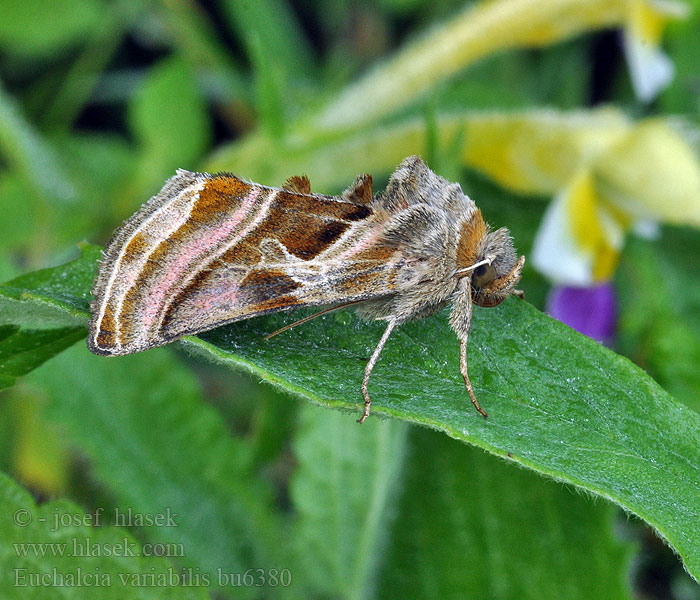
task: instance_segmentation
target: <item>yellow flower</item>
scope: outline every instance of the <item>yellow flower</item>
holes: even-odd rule
[[[686,4],[661,0],[656,1],[642,0],[630,0],[624,35],[624,47],[634,91],[638,98],[645,102],[651,101],[672,80],[674,72],[673,63],[659,47],[663,30],[669,20],[685,16],[689,10]]]
[[[696,156],[677,131],[662,119],[650,119],[627,127],[625,132],[612,136],[607,145],[583,160],[558,191],[546,213],[535,241],[531,263],[558,284],[586,286],[610,279],[616,266],[626,233],[632,228],[649,230],[651,223],[662,222],[700,227],[700,164]],[[558,162],[556,144],[549,160]]]
[[[554,199],[548,208],[535,241],[531,259],[536,268],[558,284],[586,286],[609,279],[614,271],[627,231],[653,231],[657,222],[700,226],[700,162],[683,135],[666,120],[655,118],[634,123],[616,110],[605,109],[591,112],[559,113],[554,111],[538,110],[519,113],[480,113],[441,123],[444,133],[462,127],[465,140],[462,158],[465,163],[482,171],[505,187],[524,193],[553,195]]]
[[[545,214],[533,247],[531,259],[535,267],[559,285],[586,286],[609,279],[613,272],[624,240],[624,229],[621,223],[602,201],[595,186],[595,177],[590,169],[583,168],[563,190],[553,200]]]

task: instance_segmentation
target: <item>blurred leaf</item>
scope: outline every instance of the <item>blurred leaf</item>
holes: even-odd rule
[[[125,182],[130,180],[134,170],[135,160],[133,149],[122,139],[114,135],[94,134],[54,136],[53,145],[62,149],[62,163],[75,182],[75,201],[69,203],[57,202],[38,193],[26,178],[16,170],[0,175],[0,210],[6,218],[0,219],[0,257],[5,251],[15,267],[4,276],[0,275],[0,282],[14,276],[20,264],[25,270],[47,264],[61,262],[73,253],[76,241],[85,238],[99,241],[94,232],[112,229],[125,213],[121,212],[117,217],[113,214],[121,204],[133,199],[123,192]]]
[[[26,331],[14,326],[0,326],[0,390],[12,386],[17,378],[28,373],[56,354],[61,352],[82,338],[86,335],[84,327],[68,327],[60,329],[46,329],[35,331]]]
[[[696,115],[700,114],[700,78],[697,67],[697,59],[700,54],[700,37],[697,33],[700,26],[700,3],[695,0],[689,4],[694,4],[693,13],[690,18],[672,24],[666,37],[666,46],[669,56],[672,60],[675,68],[676,74],[670,85],[661,95],[659,100],[664,112]]]
[[[470,371],[477,393],[491,417],[485,421],[468,405],[458,366],[457,343],[447,325],[444,311],[440,316],[404,325],[389,341],[374,372],[370,387],[374,398],[373,414],[388,415],[430,426],[547,475],[569,482],[612,500],[650,523],[678,552],[692,576],[700,574],[700,532],[694,526],[699,517],[700,491],[694,483],[700,475],[700,416],[675,401],[636,365],[523,303],[512,298],[494,310],[477,309],[470,344]],[[359,409],[359,388],[363,367],[382,331],[380,323],[365,324],[344,313],[325,316],[268,342],[261,337],[290,320],[281,314],[234,324],[183,340],[185,347],[209,359],[245,369],[289,391],[326,406]],[[76,295],[86,294],[86,288],[77,288]]]
[[[381,564],[390,510],[394,502],[404,460],[407,427],[402,422],[390,421],[368,423],[369,427],[359,427],[346,415],[307,406],[301,412],[300,424],[295,437],[294,448],[297,465],[291,484],[291,495],[297,514],[294,533],[294,551],[300,558],[301,565],[312,590],[336,598],[364,598],[374,586],[377,568]],[[306,597],[314,595],[307,591]]]
[[[277,57],[273,61],[268,52],[263,49],[261,40],[257,38],[252,42],[252,50],[256,67],[256,104],[261,128],[266,129],[273,138],[279,138],[283,132],[285,123],[285,114],[283,97],[284,83],[281,78],[276,72]]]
[[[245,44],[250,59],[255,62],[261,57],[261,51],[265,56],[265,60],[270,66],[275,65],[279,70],[280,84],[285,85],[293,84],[299,78],[309,74],[310,65],[312,65],[312,55],[304,34],[286,0],[238,0],[234,2],[219,0],[218,4],[227,19],[231,29],[235,31]]]
[[[279,137],[285,125],[286,110],[294,91],[304,77],[308,77],[311,63],[311,54],[306,42],[304,34],[285,0],[240,0],[236,2],[222,2],[221,7],[232,26],[237,32],[245,44],[248,56],[253,64],[256,89],[256,107],[261,126],[274,137]]]
[[[75,243],[76,239],[86,238],[95,242],[105,240],[115,225],[123,220],[124,216],[145,199],[142,194],[129,188],[139,167],[139,157],[135,155],[134,148],[119,136],[90,133],[82,133],[61,136],[57,139],[66,152],[66,164],[72,173],[79,173],[76,183],[79,191],[79,202],[68,211],[52,211],[50,218],[51,232],[57,237],[56,244]]]
[[[573,110],[581,106],[586,106],[589,101],[591,81],[591,74],[593,67],[590,57],[591,50],[588,38],[571,40],[537,52],[535,64],[530,67],[532,71],[532,76],[523,75],[522,70],[516,77],[509,77],[510,81],[524,78],[537,105],[548,106],[554,104],[557,108],[565,110]],[[531,66],[522,58],[518,62],[521,68],[525,66]]]
[[[697,277],[697,259],[700,254],[700,235],[694,231],[667,228],[664,232],[662,243],[652,243],[634,238],[626,247],[616,278],[620,301],[619,344],[621,351],[643,367],[671,393],[696,411],[700,412],[700,300],[700,282]]]
[[[230,105],[235,103],[247,107],[250,100],[249,86],[236,61],[236,57],[224,45],[217,34],[217,27],[201,6],[188,0],[159,0],[164,9],[162,17],[171,34],[171,43],[178,47],[181,56],[197,69],[215,89],[212,94],[217,101]]]
[[[105,8],[100,0],[32,0],[28,2],[24,0],[3,0],[0,4],[0,47],[17,54],[46,55],[59,53],[89,35],[91,30],[99,25],[99,21]]]
[[[272,498],[269,488],[251,469],[250,449],[246,443],[233,437],[217,412],[203,402],[196,380],[167,348],[150,353],[105,360],[90,354],[83,343],[49,362],[27,378],[27,385],[40,388],[50,400],[45,417],[62,427],[73,445],[89,457],[98,479],[108,487],[122,512],[163,514],[169,509],[176,524],[143,528],[143,536],[154,542],[183,544],[182,564],[209,576],[213,587],[217,587],[217,573],[243,573],[248,569],[281,566],[272,562],[280,533],[271,505]],[[259,592],[260,587],[230,587],[227,593],[249,598]]]
[[[48,130],[60,128],[67,129],[72,125],[89,100],[103,72],[111,62],[126,32],[141,12],[147,0],[112,0],[108,11],[100,6],[100,17],[87,34],[79,55],[72,61],[67,73],[61,75],[59,87],[50,99],[50,105],[41,116],[42,122]]]
[[[158,179],[180,167],[192,166],[204,151],[210,140],[210,125],[205,102],[190,67],[181,58],[168,58],[149,70],[146,79],[129,106],[130,125],[140,143],[142,152],[141,165],[145,170],[144,178]]]
[[[4,171],[0,176],[0,208],[4,217],[0,220],[0,251],[6,251],[10,248],[20,245],[29,239],[37,223],[37,203],[27,201],[27,196],[31,196],[31,188],[26,185],[26,181],[20,174]]]
[[[410,431],[408,456],[405,461],[406,475],[402,484],[402,493],[389,543],[383,552],[386,558],[378,577],[380,598],[414,597],[429,600],[455,598],[517,600],[551,598],[617,600],[631,597],[627,584],[631,546],[614,540],[612,524],[616,511],[606,503],[595,503],[574,491],[505,464],[474,448],[469,448],[431,431],[416,428]]]
[[[64,433],[43,417],[42,409],[47,398],[28,392],[22,385],[5,395],[6,410],[3,418],[9,418],[13,432],[13,449],[10,463],[11,471],[19,481],[30,488],[35,496],[53,498],[66,492],[72,469],[71,457]]]
[[[14,98],[10,97],[0,81],[0,151],[7,162],[25,177],[37,191],[47,199],[63,201],[65,202],[74,200],[75,188],[65,172],[58,155],[54,150],[25,118]]]
[[[122,600],[150,598],[184,599],[209,598],[205,591],[191,586],[178,586],[181,573],[164,559],[141,555],[145,550],[125,529],[113,527],[90,527],[92,515],[86,515],[80,507],[66,500],[56,500],[38,506],[27,492],[5,475],[0,473],[0,513],[4,514],[0,526],[0,593],[5,600],[31,598],[52,600],[59,596],[66,599],[85,599],[86,588],[94,598]]]

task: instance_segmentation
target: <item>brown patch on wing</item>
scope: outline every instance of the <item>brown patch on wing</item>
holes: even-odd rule
[[[241,242],[230,248],[209,265],[210,270],[232,265],[249,266],[254,266],[260,262],[262,258],[262,254],[259,249],[245,242]]]
[[[480,210],[478,208],[473,214],[470,220],[463,223],[457,250],[457,257],[456,264],[458,269],[468,267],[474,264],[477,260],[481,242],[486,233],[486,225],[484,221]]]
[[[143,301],[142,299],[143,295],[141,289],[135,286],[128,291],[123,300],[119,316],[118,342],[123,346],[128,345],[134,337],[136,332],[139,328],[139,315],[134,309],[135,306],[143,306]]]
[[[243,240],[251,246],[259,247],[263,239],[268,238],[276,239],[293,255],[304,260],[312,259],[336,242],[341,235],[350,227],[350,223],[334,218],[329,218],[325,215],[312,212],[295,213],[286,206],[275,203],[270,209],[264,221]],[[306,197],[296,195],[295,198],[303,198],[314,199],[314,197]],[[235,261],[235,253],[231,253],[232,260]]]
[[[348,229],[349,225],[340,221],[325,222],[317,220],[310,220],[298,227],[294,226],[278,233],[277,238],[289,252],[298,257],[305,260],[313,259],[330,246]]]
[[[147,244],[146,237],[142,232],[137,232],[132,238],[124,249],[124,255],[127,262],[137,256],[142,255],[149,249],[149,245]]]
[[[208,180],[200,191],[199,196],[192,209],[189,222],[196,224],[206,223],[215,221],[223,214],[229,214],[239,207],[241,200],[251,191],[251,185],[231,175],[220,175]]]
[[[366,218],[372,214],[372,210],[367,206],[356,206],[354,210],[349,211],[344,219],[351,221],[358,221],[362,220]]]
[[[117,336],[116,335],[117,327],[111,307],[107,305],[99,325],[99,330],[96,338],[97,344],[100,349],[108,349],[116,347]]]
[[[370,261],[387,262],[393,256],[396,251],[396,249],[387,245],[376,244],[365,249],[352,256],[354,261],[359,261],[366,260]]]
[[[275,208],[288,212],[296,213],[298,219],[302,216],[311,216],[329,219],[352,221],[356,221],[372,214],[371,208],[367,206],[360,206],[356,204],[318,195],[302,195],[281,189],[275,200]]]
[[[301,303],[301,299],[288,295],[302,285],[280,270],[259,270],[250,272],[241,282],[239,287],[243,304],[249,304],[254,308],[253,312],[268,311],[296,305]]]
[[[293,176],[287,179],[283,185],[281,189],[293,192],[297,192],[301,194],[311,194],[311,188],[309,178],[305,175],[300,176]]]

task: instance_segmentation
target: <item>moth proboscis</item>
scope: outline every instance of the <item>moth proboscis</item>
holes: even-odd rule
[[[367,364],[361,386],[365,406],[359,423],[369,416],[371,403],[368,388],[369,376],[393,328],[410,320],[427,317],[452,303],[450,323],[460,341],[460,370],[473,406],[486,417],[475,396],[467,370],[467,343],[474,303],[488,308],[499,304],[511,294],[523,295],[515,289],[526,258],[517,256],[507,228],[491,231],[474,202],[458,186],[433,173],[417,155],[404,159],[392,175],[384,192],[373,195],[371,175],[361,174],[339,197],[312,193],[307,176],[289,178],[281,188],[266,187],[228,174],[194,173],[179,169],[162,189],[116,230],[105,251],[94,286],[88,347],[99,355],[124,355],[167,344],[186,334],[194,334],[236,321],[291,308],[356,304],[361,317],[386,321],[386,328]]]

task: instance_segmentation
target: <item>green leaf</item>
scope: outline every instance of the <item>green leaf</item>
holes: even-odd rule
[[[0,5],[0,46],[17,53],[26,54],[51,54],[59,52],[89,34],[92,28],[96,26],[104,9],[97,0],[33,0],[29,2],[22,0],[4,0]]]
[[[15,99],[10,96],[0,81],[0,151],[5,159],[46,199],[68,203],[75,200],[76,192],[75,186],[65,173],[59,154],[46,141],[31,123],[27,121]]]
[[[0,286],[0,389],[12,386],[17,377],[24,375],[86,336],[85,323],[89,313],[89,292],[96,270],[96,262],[101,253],[99,247],[83,244],[81,257],[72,262],[61,266],[28,273]]]
[[[697,278],[697,258],[700,254],[700,235],[697,231],[668,228],[663,232],[663,243],[653,243],[633,238],[626,247],[616,278],[620,301],[619,342],[620,350],[648,370],[650,374],[670,392],[696,411],[700,411],[700,302],[700,282]]]
[[[187,599],[208,598],[205,589],[177,585],[182,573],[165,559],[148,556],[148,549],[144,548],[124,528],[95,526],[95,514],[88,515],[77,505],[65,500],[55,500],[38,506],[27,492],[5,475],[0,472],[0,513],[4,516],[0,521],[0,595],[6,600],[30,598],[51,600],[55,598],[80,599],[87,596],[123,600],[149,598]],[[178,548],[172,546],[169,551],[177,554]]]
[[[393,511],[396,516],[384,554],[386,558],[378,578],[380,583],[379,598],[420,598],[424,599],[469,598],[510,599],[517,600],[551,598],[617,600],[630,597],[627,584],[631,545],[619,542],[613,535],[614,516],[618,511],[608,504],[594,502],[570,489],[544,480],[525,470],[515,468],[476,449],[465,446],[429,430],[414,428],[410,432],[401,497]]]
[[[64,430],[73,445],[89,457],[97,479],[106,485],[122,512],[165,514],[168,510],[173,516],[173,523],[143,528],[142,533],[149,541],[182,545],[184,552],[177,558],[183,565],[208,576],[212,587],[218,587],[218,574],[244,573],[247,569],[281,567],[271,556],[281,534],[271,506],[272,497],[268,486],[254,475],[249,447],[231,436],[221,416],[203,401],[194,375],[167,349],[108,360],[90,354],[83,344],[55,358],[27,377],[27,387],[38,387],[49,400],[45,416]],[[261,588],[233,588],[238,597],[249,597]]]
[[[667,89],[662,92],[659,101],[664,112],[671,114],[698,114],[700,95],[697,84],[697,57],[700,50],[700,39],[697,34],[700,23],[700,4],[695,0],[691,4],[690,14],[688,18],[676,21],[671,23],[668,32],[664,37],[664,48],[673,62],[675,72],[674,77]]]
[[[209,143],[210,135],[210,123],[202,93],[190,68],[184,60],[177,57],[164,60],[149,71],[142,87],[135,96],[129,107],[129,114],[131,127],[141,144],[144,154],[141,163],[154,176],[161,177],[163,173],[173,172],[176,168],[191,165],[197,160]]]
[[[389,510],[394,504],[405,453],[407,426],[397,421],[374,421],[367,427],[358,427],[345,415],[308,406],[303,410],[295,439],[294,448],[297,465],[291,484],[291,497],[297,512],[294,551],[300,557],[301,567],[312,588],[331,597],[356,598],[367,597],[367,593],[374,585],[377,567],[382,561],[382,542],[387,537]]]
[[[236,57],[222,42],[217,34],[217,23],[211,14],[198,5],[194,5],[188,0],[168,0],[167,10],[163,10],[161,17],[170,34],[170,43],[177,47],[180,55],[197,69],[199,75],[204,75],[208,84],[208,93],[216,102],[231,106],[240,106],[248,108],[250,101],[250,90]]]
[[[370,384],[374,412],[424,424],[540,472],[584,488],[612,500],[650,523],[678,552],[695,578],[700,572],[700,533],[694,525],[700,517],[700,490],[695,483],[700,476],[700,416],[676,402],[637,366],[514,298],[495,309],[476,310],[470,344],[470,372],[477,396],[490,415],[486,421],[469,406],[459,373],[457,342],[448,327],[446,314],[403,326],[389,341],[375,369]],[[231,365],[241,366],[278,385],[323,405],[359,410],[362,370],[383,328],[380,324],[363,324],[345,314],[323,317],[267,342],[260,335],[272,331],[290,319],[280,315],[221,328],[184,342],[193,351]]]
[[[97,261],[101,255],[100,247],[83,244],[80,258],[59,267],[44,269],[26,274],[0,285],[0,325],[20,325],[32,328],[54,328],[58,326],[79,325],[84,326],[89,316],[90,291],[97,269]]]
[[[277,65],[282,83],[289,83],[300,76],[308,73],[309,67],[312,63],[312,56],[303,32],[295,16],[285,0],[240,0],[236,2],[218,2],[232,29],[236,31],[245,44],[250,58],[255,61],[260,58],[260,51],[265,54],[265,61],[272,65]]]
[[[261,128],[267,130],[273,139],[281,137],[285,123],[284,98],[284,86],[283,77],[277,72],[276,65],[267,52],[263,49],[262,42],[258,37],[252,40],[253,54],[256,65],[256,104]]]
[[[17,378],[28,373],[50,358],[64,350],[86,336],[85,327],[72,327],[34,331],[24,331],[14,326],[0,326],[0,390],[12,386]]]
[[[700,416],[674,400],[637,366],[515,298],[494,309],[476,309],[470,344],[470,373],[478,398],[491,416],[485,421],[469,405],[459,372],[457,342],[447,324],[446,313],[401,327],[389,341],[375,369],[370,384],[374,414],[392,416],[434,428],[547,475],[577,485],[613,501],[647,521],[676,549],[693,577],[700,575],[700,531],[696,527],[700,514]],[[378,323],[362,323],[346,312],[325,316],[266,342],[262,336],[292,319],[283,314],[237,323],[182,341],[192,352],[237,368],[242,367],[288,391],[323,405],[351,409],[356,416],[361,405],[359,389],[364,366],[384,328]]]
[[[231,26],[238,34],[244,44],[253,68],[255,87],[255,104],[261,127],[275,139],[281,137],[288,118],[287,109],[293,105],[292,99],[299,88],[299,83],[308,78],[313,63],[312,55],[304,34],[294,14],[284,0],[242,0],[235,2],[221,2],[221,9]]]

